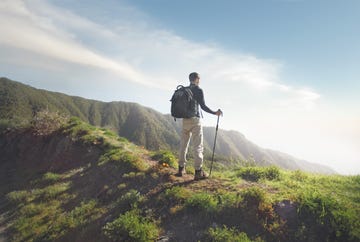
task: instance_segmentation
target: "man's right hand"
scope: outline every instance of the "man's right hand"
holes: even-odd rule
[[[220,115],[223,116],[223,112],[219,109],[218,109],[215,114],[215,115],[220,116]]]

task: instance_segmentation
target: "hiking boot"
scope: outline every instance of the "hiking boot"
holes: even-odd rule
[[[201,169],[200,170],[196,170],[195,173],[194,180],[199,180],[206,179],[208,178],[208,174]]]
[[[180,177],[182,177],[185,173],[186,175],[186,172],[185,167],[183,167],[179,166],[178,171],[179,172],[175,174],[175,176]]]

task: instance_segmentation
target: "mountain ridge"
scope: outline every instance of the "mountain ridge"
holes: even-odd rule
[[[51,111],[64,113],[71,116],[75,116],[92,125],[109,128],[129,140],[150,150],[169,149],[176,151],[180,140],[179,135],[181,131],[180,122],[173,122],[173,118],[168,114],[163,114],[153,109],[136,103],[119,101],[105,102],[74,96],[70,96],[62,93],[39,89],[2,77],[0,80],[0,118],[5,122],[11,122],[20,123],[31,119],[37,111],[48,109]],[[252,160],[259,165],[277,165],[286,169],[294,170],[299,169],[306,171],[325,173],[336,173],[330,168],[322,165],[301,160],[282,152],[262,148],[248,140],[244,135],[237,131],[231,129],[230,131],[219,129],[217,142],[216,157],[219,161],[231,159],[246,161]],[[205,156],[209,157],[211,150],[215,130],[211,127],[204,127],[204,136]]]

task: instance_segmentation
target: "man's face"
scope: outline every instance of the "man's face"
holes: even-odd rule
[[[200,77],[199,75],[196,79],[195,77],[194,84],[198,86],[200,81]]]

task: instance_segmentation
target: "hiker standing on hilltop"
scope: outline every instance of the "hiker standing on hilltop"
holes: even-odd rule
[[[191,136],[195,153],[194,161],[195,171],[195,175],[194,180],[206,179],[209,175],[205,173],[202,168],[203,164],[203,130],[200,118],[200,112],[199,105],[201,109],[207,112],[218,116],[223,114],[219,108],[216,112],[211,110],[210,108],[206,106],[204,98],[203,90],[199,87],[200,77],[198,73],[194,72],[189,75],[190,84],[190,88],[193,94],[194,101],[194,116],[189,118],[183,118],[181,138],[180,152],[179,159],[179,168],[177,176],[181,176],[186,173],[185,166],[187,161],[186,157]]]

